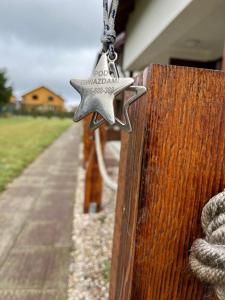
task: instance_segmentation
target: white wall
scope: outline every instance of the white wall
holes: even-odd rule
[[[168,63],[168,60],[171,55],[179,58],[209,60],[217,58],[218,53],[222,50],[218,48],[221,38],[225,38],[225,23],[223,27],[221,23],[225,21],[225,0],[137,0],[134,12],[130,16],[127,31],[127,37],[124,55],[124,68],[136,70],[141,69],[152,62],[163,63]],[[217,45],[213,50],[206,47],[205,48],[200,45],[194,49],[190,47],[186,47],[184,37],[191,40],[192,36],[196,39],[195,32],[199,32],[197,38],[201,39],[202,34],[205,40],[213,38],[211,31],[210,21],[214,24],[218,23],[218,37],[212,46]],[[209,25],[206,32],[204,32],[205,25],[203,21]],[[221,15],[218,19],[216,12]],[[217,29],[214,25],[214,31]],[[203,28],[199,31],[200,26]],[[192,34],[187,34],[192,32]]]

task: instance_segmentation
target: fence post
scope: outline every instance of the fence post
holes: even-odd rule
[[[94,143],[94,136],[92,131],[90,130],[89,125],[92,117],[90,115],[83,119],[83,165],[85,169],[87,168],[87,164],[89,159],[90,153]]]
[[[99,170],[96,151],[94,137],[94,132],[89,129],[89,125],[91,118],[91,116],[84,118],[84,122],[83,139],[84,149],[83,153],[84,157],[84,166],[86,170],[85,177],[85,182],[84,205],[84,213],[89,213],[91,203],[95,203],[96,207],[96,212],[99,212],[101,210],[102,198],[103,181]],[[100,129],[101,142],[102,146],[102,150],[104,151],[105,141],[106,143],[106,129],[104,125]]]
[[[201,211],[204,205],[212,196],[225,188],[225,73],[199,69],[170,66],[152,65],[144,81],[149,91],[131,107],[131,117],[134,128],[132,135],[123,134],[122,141],[122,157],[120,166],[119,183],[117,202],[110,289],[110,300],[175,300],[212,299],[211,291],[194,277],[188,267],[188,260],[189,250],[193,241],[202,235],[200,220]]]
[[[225,41],[224,43],[224,47],[222,61],[222,70],[225,70]]]

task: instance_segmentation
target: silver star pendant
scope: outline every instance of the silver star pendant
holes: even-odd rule
[[[78,122],[90,113],[94,113],[90,126],[91,129],[96,129],[105,122],[107,122],[111,125],[117,124],[123,129],[129,132],[132,131],[128,113],[128,109],[129,105],[139,98],[142,95],[146,92],[146,87],[138,87],[132,86],[134,81],[133,78],[120,78],[119,76],[114,62],[109,60],[106,53],[103,53],[100,58],[94,70],[92,77],[87,80],[74,79],[70,81],[71,85],[76,89],[81,96],[81,102],[74,116],[74,121]],[[115,96],[127,89],[135,92],[134,96],[132,97],[125,103],[123,108],[125,123],[124,123],[115,116],[114,107],[113,103]],[[102,116],[103,119],[98,120],[98,113]]]

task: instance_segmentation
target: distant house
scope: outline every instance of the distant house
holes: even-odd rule
[[[41,86],[27,93],[22,96],[22,106],[27,109],[25,110],[31,111],[35,109],[39,110],[40,111],[44,111],[63,112],[64,110],[64,99],[49,89],[43,86]]]

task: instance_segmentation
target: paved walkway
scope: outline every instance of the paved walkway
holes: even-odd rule
[[[0,195],[0,300],[65,300],[67,292],[67,281],[71,244],[71,239],[73,208],[76,180],[76,174],[78,162],[78,152],[80,137],[79,125],[74,125],[55,142],[11,184],[5,192]]]

